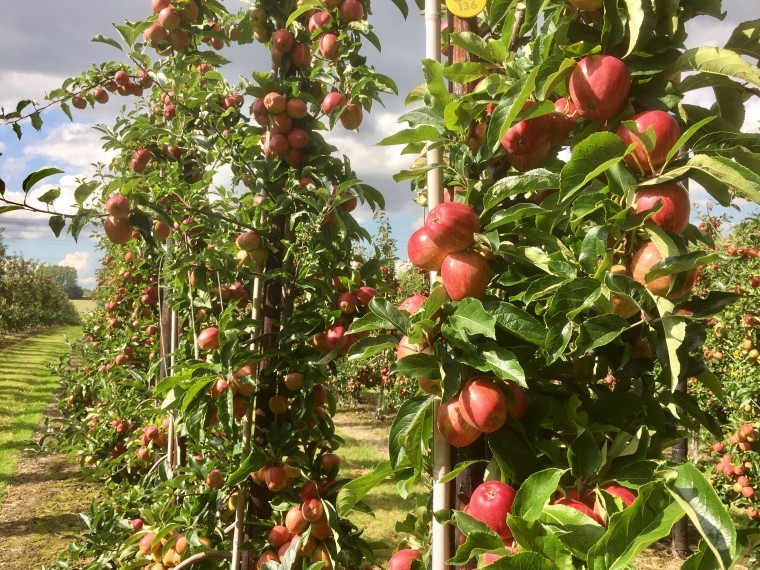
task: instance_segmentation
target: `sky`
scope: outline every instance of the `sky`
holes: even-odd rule
[[[117,35],[111,24],[142,19],[150,14],[149,0],[68,0],[61,2],[47,0],[5,1],[0,23],[0,82],[0,106],[10,109],[21,99],[43,100],[45,92],[60,86],[66,77],[77,75],[93,63],[117,59],[121,53],[111,47],[89,41],[96,34]],[[360,178],[382,191],[386,199],[386,208],[399,248],[399,256],[405,259],[407,238],[422,222],[423,210],[414,202],[408,184],[395,184],[392,174],[409,166],[412,157],[398,155],[398,147],[376,147],[376,143],[397,130],[396,118],[404,112],[404,96],[422,80],[420,62],[424,55],[424,19],[413,7],[406,22],[390,0],[374,0],[371,20],[384,47],[381,53],[368,44],[364,51],[378,71],[392,77],[399,86],[399,96],[383,96],[384,107],[377,105],[367,114],[358,134],[336,128],[329,140],[349,157]],[[73,112],[73,123],[56,108],[44,112],[45,125],[39,134],[26,124],[23,138],[19,142],[8,126],[0,129],[0,176],[7,184],[7,198],[18,201],[22,178],[30,172],[45,167],[58,167],[66,173],[48,180],[32,192],[32,199],[51,187],[61,187],[63,193],[58,205],[69,204],[78,180],[94,173],[93,162],[109,160],[92,125],[113,122],[122,104],[121,98],[113,96],[108,104]],[[49,264],[70,265],[78,270],[80,286],[92,288],[99,257],[92,239],[83,234],[77,243],[67,233],[56,239],[47,225],[47,217],[15,212],[0,215],[0,222],[9,251]],[[722,45],[739,22],[758,17],[754,3],[743,0],[723,0],[728,17],[723,22],[703,17],[692,20],[688,46]],[[222,69],[225,76],[232,80],[269,68],[269,55],[259,43],[224,49],[223,54],[234,62]],[[760,102],[755,98],[748,110],[745,130],[757,131],[760,118]],[[708,106],[711,94],[709,90],[694,93],[690,101]],[[692,190],[692,201],[704,205],[708,196],[698,188]],[[368,227],[372,225],[369,212],[361,209],[354,212]],[[225,4],[232,11],[239,9],[235,2],[228,0]],[[743,204],[742,213],[750,211],[749,205]]]

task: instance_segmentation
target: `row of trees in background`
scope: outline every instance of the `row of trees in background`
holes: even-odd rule
[[[8,256],[0,232],[0,339],[3,334],[58,325],[79,323],[79,316],[76,309],[69,300],[71,298],[62,287],[59,277],[70,275],[73,270],[74,283],[76,287],[76,270],[72,268],[54,267],[23,259],[21,256]]]

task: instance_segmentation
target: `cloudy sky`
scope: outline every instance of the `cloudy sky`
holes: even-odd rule
[[[10,109],[21,99],[42,99],[45,92],[59,86],[66,77],[76,75],[93,63],[117,58],[120,54],[114,49],[88,40],[97,34],[115,35],[110,24],[145,18],[150,10],[148,0],[68,0],[61,2],[47,0],[5,1],[0,22],[0,75],[0,106]],[[372,21],[384,45],[380,54],[369,45],[366,50],[377,70],[394,78],[399,86],[400,97],[384,97],[385,108],[377,106],[363,124],[358,135],[337,129],[330,140],[350,157],[359,176],[382,191],[386,197],[388,211],[399,246],[399,254],[404,257],[407,238],[421,222],[422,211],[413,201],[407,185],[395,185],[390,175],[409,165],[409,157],[400,157],[395,149],[375,146],[378,141],[396,130],[395,120],[402,112],[404,95],[421,81],[420,60],[424,55],[424,25],[422,17],[414,11],[406,22],[390,0],[375,0]],[[108,160],[100,147],[98,133],[91,128],[96,123],[113,121],[121,103],[116,96],[107,105],[75,112],[72,123],[58,110],[46,111],[44,129],[38,134],[27,124],[20,142],[8,127],[0,130],[0,177],[7,183],[9,199],[18,199],[21,179],[32,170],[54,165],[66,173],[49,181],[64,190],[64,197],[76,187],[78,178],[86,177],[93,172],[92,162]],[[56,240],[47,226],[47,217],[35,218],[25,214],[0,214],[0,227],[5,228],[5,239],[10,251],[51,264],[71,265],[78,270],[81,284],[86,287],[93,286],[97,259],[92,240],[82,236],[77,244],[67,234]],[[722,45],[737,23],[758,17],[754,2],[743,0],[723,0],[729,15],[722,23],[705,17],[692,22],[689,45]],[[268,56],[259,43],[225,50],[225,55],[236,63],[225,68],[224,75],[233,80],[252,71],[268,69]],[[756,130],[760,119],[760,106],[755,100],[744,128]],[[710,92],[694,94],[697,101],[705,105]],[[697,201],[705,200],[698,190],[692,197]],[[238,7],[229,0],[225,3],[232,11]],[[40,185],[36,195],[51,187]]]

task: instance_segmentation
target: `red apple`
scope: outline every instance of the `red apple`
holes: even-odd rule
[[[430,211],[425,222],[425,226],[431,239],[439,248],[447,253],[459,252],[468,248],[474,243],[474,234],[480,230],[479,220],[476,211],[469,205],[457,202],[447,202],[437,206]]]
[[[415,231],[411,236],[407,245],[407,252],[409,260],[418,268],[429,271],[438,271],[440,270],[444,260],[447,256],[447,252],[436,245],[430,237],[428,228],[424,227]]]
[[[337,36],[332,33],[324,33],[320,39],[319,48],[324,58],[331,61],[337,59],[339,55],[340,43]]]
[[[362,4],[359,0],[343,0],[339,7],[339,17],[345,22],[350,22],[362,20],[364,17],[364,12]]]
[[[291,52],[291,58],[294,65],[299,68],[307,68],[311,65],[312,59],[312,53],[309,44],[305,43],[298,43],[293,48]]]
[[[309,522],[315,522],[322,518],[324,511],[322,503],[319,499],[313,498],[315,499],[308,499],[302,503],[301,511],[305,519]]]
[[[120,194],[114,194],[107,199],[105,206],[106,210],[110,215],[112,217],[116,219],[123,219],[128,218],[130,211],[130,203],[128,198]]]
[[[544,115],[523,120],[510,127],[505,134],[501,142],[502,145],[509,154],[519,156],[531,155],[543,149],[550,140],[550,136],[552,128],[552,115]],[[535,105],[535,101],[528,101],[523,105],[523,109],[527,109]]]
[[[287,100],[282,94],[275,92],[271,92],[263,97],[263,103],[266,110],[273,114],[285,112],[287,107]]]
[[[286,29],[277,29],[272,36],[272,44],[280,53],[290,53],[294,47],[295,41],[293,33]]]
[[[294,119],[301,119],[307,116],[308,112],[307,105],[302,99],[298,98],[292,98],[287,101],[286,107],[286,111],[289,116]]]
[[[462,414],[459,398],[455,396],[446,402],[442,403],[438,409],[437,420],[437,429],[450,445],[457,447],[464,447],[474,442],[483,433],[465,420]]]
[[[669,294],[670,287],[676,280],[676,275],[668,275],[655,279],[648,283],[646,282],[645,278],[652,266],[663,259],[662,255],[658,249],[655,243],[650,241],[641,247],[635,254],[631,262],[630,269],[632,277],[634,280],[646,286],[653,294],[669,298],[676,298],[681,296],[691,290],[695,283],[697,274],[696,268],[689,271],[684,284],[680,289]]]
[[[219,338],[220,332],[218,328],[214,327],[208,327],[199,333],[198,338],[198,345],[203,350],[211,350],[219,348]]]
[[[261,240],[260,236],[257,232],[253,231],[247,231],[240,234],[236,239],[236,244],[241,250],[250,251],[261,247]]]
[[[448,254],[441,267],[441,278],[445,289],[451,299],[456,301],[469,297],[479,299],[483,297],[494,274],[485,258],[476,252],[467,251]]]
[[[527,410],[527,399],[525,391],[523,388],[514,382],[510,381],[505,381],[504,384],[508,391],[506,395],[506,411],[507,415],[519,420],[526,416]]]
[[[411,570],[413,561],[416,560],[422,561],[422,557],[419,551],[412,549],[402,549],[393,554],[388,563],[388,570]]]
[[[628,507],[635,501],[637,494],[629,489],[614,483],[613,484],[609,484],[602,487],[603,490],[621,499],[624,504]]]
[[[343,127],[348,130],[357,130],[362,123],[363,119],[363,112],[362,107],[356,104],[350,103],[344,109],[340,116],[340,121]]]
[[[346,314],[351,314],[355,312],[357,303],[357,297],[354,293],[346,292],[341,294],[338,298],[337,304],[339,309],[341,313]]]
[[[132,227],[127,219],[119,219],[109,216],[104,221],[104,229],[106,234],[111,241],[116,244],[123,244],[128,242],[132,237]]]
[[[661,227],[676,234],[681,234],[687,227],[690,216],[690,202],[688,193],[682,185],[675,183],[666,183],[650,187],[646,187],[637,192],[634,203],[637,214],[656,207],[658,203],[662,204],[661,209],[647,220],[647,222]]]
[[[377,291],[375,288],[367,286],[360,286],[356,293],[357,300],[359,304],[363,306],[367,306],[372,299],[377,295]]]
[[[326,115],[330,114],[334,109],[345,104],[346,100],[345,96],[339,92],[331,92],[325,96],[321,106],[322,112]]]
[[[158,22],[167,32],[171,32],[177,29],[181,22],[181,18],[180,13],[170,6],[168,6],[159,12],[158,17]]]
[[[396,350],[396,356],[397,360],[413,354],[425,354],[432,355],[435,353],[431,347],[418,344],[410,343],[407,335],[404,335],[400,340]]]
[[[427,298],[427,295],[419,293],[407,298],[400,304],[398,308],[409,313],[410,315],[416,313],[417,311]]]
[[[631,77],[624,63],[620,59],[607,55],[593,55],[581,59],[573,70],[569,82],[569,90],[571,98],[581,116],[587,120],[596,121],[604,121],[611,118],[621,111],[627,101],[631,85]]]
[[[199,8],[194,0],[189,0],[187,3],[183,4],[183,8],[180,12],[181,16],[183,22],[187,23],[191,23],[195,22],[198,18],[199,14]]]
[[[484,433],[491,433],[497,430],[505,423],[507,416],[507,403],[504,394],[496,383],[486,378],[474,378],[463,387],[459,395],[460,410],[464,419],[475,428]]]
[[[555,500],[553,504],[558,505],[563,505],[575,509],[591,518],[601,525],[605,524],[600,514],[595,512],[590,506],[579,500],[566,497],[562,497],[556,500]]]
[[[222,475],[219,469],[214,469],[208,473],[205,483],[206,487],[210,489],[219,489],[224,485],[224,480]]]
[[[474,490],[468,505],[467,514],[486,524],[504,540],[512,539],[512,533],[506,522],[507,516],[512,510],[512,506],[517,492],[510,486],[499,481],[489,481],[481,484]]]
[[[347,341],[345,337],[346,327],[338,325],[329,328],[326,332],[326,345],[331,350],[339,350],[344,347]]]
[[[563,97],[554,102],[555,113],[551,115],[551,121],[550,138],[552,143],[557,144],[563,144],[567,139],[574,125],[580,117],[574,103],[569,99]]]
[[[331,17],[329,12],[321,11],[316,11],[310,18],[308,24],[308,28],[310,33],[314,32],[318,29],[325,26],[330,21]]]
[[[628,128],[625,124],[621,124],[616,133],[627,145],[636,143],[633,152],[625,157],[626,163],[634,170],[642,176],[651,174],[664,164],[667,155],[678,140],[681,134],[680,127],[673,116],[665,112],[652,109],[635,115],[626,120],[635,122],[637,131],[643,134],[651,128],[655,136],[655,143],[651,153],[647,151],[637,135]]]

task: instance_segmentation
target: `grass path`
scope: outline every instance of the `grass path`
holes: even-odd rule
[[[16,470],[20,451],[30,446],[32,435],[40,424],[45,410],[50,403],[58,386],[58,378],[50,374],[47,365],[55,362],[69,350],[65,338],[77,338],[81,333],[81,327],[74,326],[56,328],[27,339],[0,354],[0,504],[4,497],[7,485]]]

